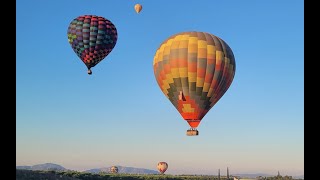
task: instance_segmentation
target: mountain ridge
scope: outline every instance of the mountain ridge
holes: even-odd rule
[[[153,170],[142,168],[129,167],[117,165],[118,169],[118,173],[122,173],[135,174],[159,174],[159,172],[155,170]],[[105,172],[109,172],[109,169],[112,167],[110,166],[111,167],[95,168],[83,171],[82,172],[96,173]]]
[[[16,166],[16,169],[34,170],[53,170],[60,171],[69,170],[60,165],[52,163],[44,163],[42,164],[38,164],[30,166]]]

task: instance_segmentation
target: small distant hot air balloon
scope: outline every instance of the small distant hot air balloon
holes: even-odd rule
[[[115,45],[117,41],[117,32],[116,28],[112,22],[100,16],[90,15],[84,15],[76,18],[71,22],[68,28],[67,34],[68,36],[68,40],[74,51],[87,67],[88,69],[88,74],[92,74],[91,68],[98,64],[101,61],[111,52]]]
[[[118,167],[116,166],[112,166],[110,169],[110,173],[118,173]]]
[[[154,57],[153,65],[155,77],[160,88],[164,94],[171,102],[190,126],[192,128],[187,131],[187,135],[194,136],[199,134],[196,129],[202,119],[212,107],[213,107],[229,88],[234,78],[236,67],[234,55],[230,47],[220,38],[211,34],[203,32],[184,32],[173,35],[163,42],[158,49]]]
[[[137,3],[134,7],[134,8],[137,13],[141,13],[140,12],[142,9],[142,5],[138,4]]]
[[[161,174],[165,174],[164,173],[167,169],[168,168],[168,164],[165,162],[160,162],[157,164],[157,168],[158,170]]]

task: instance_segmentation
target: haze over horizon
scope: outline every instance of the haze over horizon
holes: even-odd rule
[[[100,0],[88,1],[70,0],[66,1],[16,0],[16,165],[32,165],[50,162],[61,165],[68,169],[83,170],[118,165],[156,170],[156,166],[159,161],[166,161],[169,166],[167,174],[200,174],[217,173],[219,168],[224,175],[228,166],[231,173],[258,173],[277,174],[297,176],[304,175],[304,0],[239,1],[235,0],[220,1],[210,0],[185,1],[181,0],[139,0]],[[236,64],[236,70],[233,82],[228,90],[202,120],[198,128],[200,135],[195,137],[186,136],[188,124],[161,91],[156,81],[153,70],[153,59],[156,51],[163,41],[174,34],[186,31],[203,31],[218,36],[228,44],[234,53]],[[87,14],[99,15],[108,19],[116,26],[118,33],[118,40],[112,52],[102,61],[92,69],[93,74],[88,76],[86,67],[74,52],[68,42],[67,31],[69,24],[74,18]],[[135,3],[139,3],[144,7],[138,15],[134,10]]]

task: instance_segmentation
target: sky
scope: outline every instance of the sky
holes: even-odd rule
[[[304,175],[304,0],[247,0],[243,1],[235,0],[160,0],[36,0],[16,0],[16,165],[32,165],[51,162],[79,171],[116,165],[156,170],[156,166],[159,161],[166,161],[169,166],[166,174],[217,174],[220,168],[222,175],[226,174],[226,168],[229,167],[230,173],[259,173],[297,175]],[[231,48],[234,54],[237,68],[233,82],[226,93],[202,120],[198,128],[199,136],[186,136],[186,131],[190,127],[158,87],[153,71],[153,59],[156,51],[162,42],[172,35],[187,31],[200,31],[210,33],[223,39]],[[117,28],[118,40],[112,52],[102,61],[92,69],[93,75],[87,75],[87,68],[74,52],[68,42],[67,31],[70,21],[81,15],[95,15],[102,16],[111,21]],[[138,15],[134,10],[135,3],[139,3],[144,7]]]

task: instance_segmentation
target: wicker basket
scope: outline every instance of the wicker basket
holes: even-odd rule
[[[187,134],[186,132],[187,136],[195,136],[199,135],[199,134],[198,130],[187,130]]]

